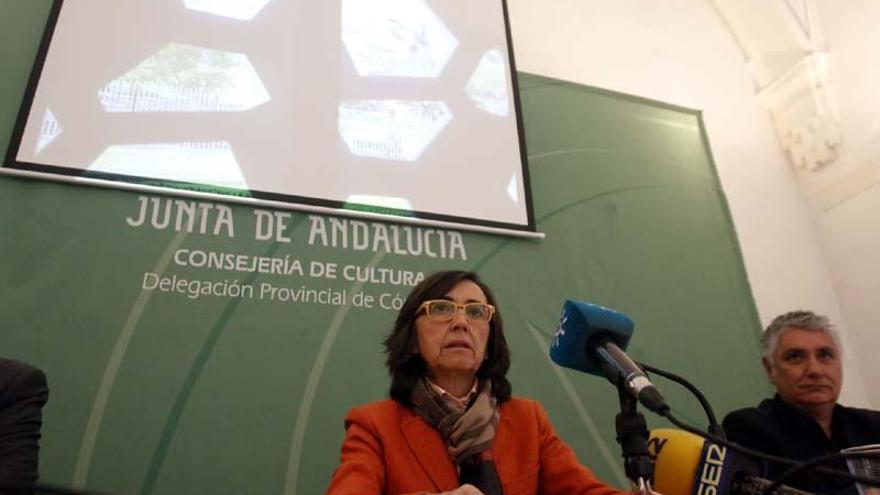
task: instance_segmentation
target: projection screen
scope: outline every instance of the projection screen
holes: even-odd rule
[[[347,214],[389,215],[396,221],[422,222],[535,236],[526,159],[505,1],[397,0],[56,0],[3,171],[127,188],[167,188],[170,192]]]

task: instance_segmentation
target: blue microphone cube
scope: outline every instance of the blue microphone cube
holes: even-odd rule
[[[559,365],[599,376],[604,376],[601,366],[588,355],[587,346],[591,339],[601,336],[609,339],[622,349],[626,349],[633,332],[634,322],[624,314],[599,305],[573,300],[566,300],[562,312],[557,330],[550,347],[550,356],[552,361]]]

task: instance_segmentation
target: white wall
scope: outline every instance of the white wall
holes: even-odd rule
[[[880,3],[872,0],[819,0],[817,4],[829,55],[829,85],[838,110],[843,141],[836,161],[815,173],[803,172],[799,174],[816,217],[821,239],[830,264],[837,293],[848,322],[851,341],[858,343],[858,347],[849,349],[858,359],[862,376],[870,383],[880,377],[880,361],[875,357],[880,345],[880,333],[875,329],[880,318],[880,93],[880,31],[876,28],[880,13]],[[880,387],[866,386],[868,403],[875,407],[880,406]]]
[[[517,66],[519,70],[646,97],[702,111],[720,178],[727,196],[761,321],[765,324],[779,313],[800,308],[811,309],[828,315],[842,331],[846,348],[853,349],[856,339],[849,336],[845,318],[835,291],[835,278],[826,257],[810,204],[806,200],[795,172],[787,161],[765,109],[760,105],[743,54],[718,12],[708,0],[669,0],[662,2],[647,0],[508,0]],[[869,404],[856,352],[846,353],[842,402],[862,406]]]

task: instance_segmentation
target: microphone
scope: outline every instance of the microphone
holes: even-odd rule
[[[557,330],[550,348],[550,357],[552,361],[561,366],[599,376],[604,376],[615,385],[622,384],[624,388],[648,409],[663,416],[669,409],[662,395],[647,377],[642,369],[624,352],[632,335],[634,325],[631,319],[622,313],[597,305],[580,301],[566,300]]]
[[[736,453],[725,447],[683,430],[667,429],[656,429],[651,431],[648,443],[649,455],[654,462],[654,487],[656,491],[665,495],[761,495],[773,482],[759,476],[765,472],[763,464]],[[811,495],[807,492],[783,485],[773,492],[778,495]]]

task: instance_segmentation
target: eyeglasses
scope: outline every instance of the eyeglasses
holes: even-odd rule
[[[425,315],[430,319],[436,321],[444,322],[452,320],[459,308],[463,309],[465,316],[469,319],[475,321],[488,321],[492,319],[495,311],[495,307],[489,304],[476,302],[460,304],[447,300],[438,299],[425,301],[421,304],[419,310],[425,309]]]

